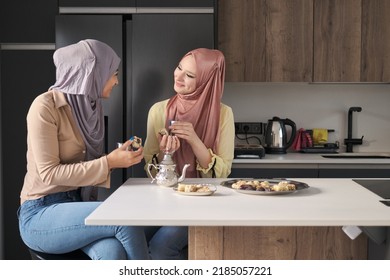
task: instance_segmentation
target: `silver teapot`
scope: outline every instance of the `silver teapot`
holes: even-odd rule
[[[148,168],[147,171],[150,176],[152,179],[152,184],[155,180],[158,186],[172,187],[175,186],[178,182],[182,182],[185,178],[185,174],[186,170],[190,165],[191,164],[185,164],[182,171],[182,174],[179,178],[176,172],[176,165],[172,159],[171,154],[169,153],[165,153],[163,159],[161,163],[156,165],[154,164],[148,164]],[[154,178],[152,174],[151,173],[151,167],[154,167],[158,172]]]

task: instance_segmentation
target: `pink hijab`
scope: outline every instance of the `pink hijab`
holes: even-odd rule
[[[193,93],[184,95],[177,94],[168,100],[166,120],[167,120],[166,127],[169,127],[169,120],[175,120],[191,122],[193,124],[195,131],[207,148],[209,148],[215,151],[219,140],[219,128],[221,101],[224,87],[225,69],[225,64],[224,55],[218,50],[200,48],[188,52],[183,58],[189,55],[194,56],[197,71],[196,76],[196,88]],[[180,149],[175,152],[173,156],[177,165],[177,169],[180,173],[185,163],[191,164],[186,173],[188,178],[201,177],[196,170],[196,159],[190,145],[182,140]]]

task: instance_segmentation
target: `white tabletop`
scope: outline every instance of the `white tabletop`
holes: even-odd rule
[[[342,226],[347,225],[370,226],[390,226],[390,207],[386,206],[380,202],[382,198],[356,183],[350,179],[292,179],[309,184],[310,188],[293,193],[281,195],[250,195],[239,193],[232,189],[218,185],[226,179],[187,179],[183,182],[193,182],[212,183],[217,185],[217,190],[212,196],[184,196],[174,192],[172,188],[163,187],[152,184],[148,178],[130,178],[85,219],[86,225],[175,225],[198,226]]]

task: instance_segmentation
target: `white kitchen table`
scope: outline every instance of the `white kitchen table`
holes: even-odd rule
[[[263,259],[267,258],[286,259],[343,259],[366,258],[367,250],[367,238],[362,235],[351,241],[341,230],[341,226],[347,225],[370,226],[390,226],[390,208],[379,202],[382,198],[349,179],[292,179],[308,184],[309,188],[289,194],[279,195],[253,195],[243,194],[227,187],[220,186],[219,183],[228,179],[187,179],[183,182],[210,183],[217,185],[217,190],[212,196],[185,196],[174,192],[172,188],[163,187],[152,184],[149,178],[130,178],[109,197],[92,213],[85,220],[86,225],[135,225],[139,226],[160,225],[190,226],[189,235],[190,258],[195,259]]]
[[[212,183],[217,185],[217,191],[211,196],[185,196],[174,192],[172,188],[163,187],[152,184],[149,178],[130,178],[99,206],[84,222],[88,225],[174,225],[197,226],[338,226],[349,225],[372,226],[390,226],[390,207],[386,206],[380,202],[382,198],[349,179],[293,179],[310,185],[308,189],[301,190],[291,194],[279,195],[250,195],[239,193],[230,188],[219,186],[220,182],[227,179],[187,179],[183,182],[197,182]]]

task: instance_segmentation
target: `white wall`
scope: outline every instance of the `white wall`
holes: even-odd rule
[[[320,84],[290,83],[226,83],[223,102],[232,107],[236,122],[265,122],[274,116],[292,119],[296,124],[298,129],[326,128],[336,130],[329,134],[329,142],[339,141],[342,147],[341,152],[345,148],[342,144],[347,135],[347,117],[349,107],[356,106],[362,107],[362,112],[353,112],[353,138],[361,138],[364,134],[363,145],[354,146],[354,152],[390,152],[390,84],[372,84],[366,83],[356,84],[324,83]]]

